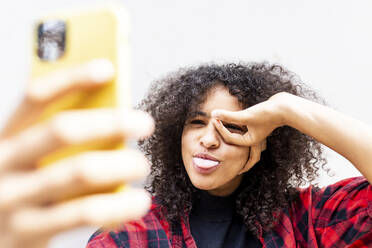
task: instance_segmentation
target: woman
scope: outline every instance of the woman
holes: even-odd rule
[[[124,224],[114,231],[101,231],[94,234],[87,247],[299,247],[345,247],[352,244],[356,247],[366,247],[371,244],[372,216],[372,164],[372,131],[371,127],[317,103],[321,101],[316,94],[299,81],[294,74],[277,65],[251,63],[247,64],[207,65],[181,70],[154,84],[140,106],[154,117],[156,126],[154,135],[140,144],[151,162],[151,172],[146,189],[154,196],[152,210],[140,220]],[[347,179],[322,189],[312,186],[304,190],[297,187],[315,179],[319,169],[326,164],[320,143],[324,144],[350,160],[364,177]]]

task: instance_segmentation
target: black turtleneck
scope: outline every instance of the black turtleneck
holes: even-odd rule
[[[236,213],[235,206],[236,192],[226,197],[214,196],[209,194],[205,191],[200,191],[198,199],[194,204],[190,216],[190,226],[192,235],[196,243],[198,248],[220,248],[231,247],[236,248],[245,247],[262,247],[262,246],[258,239],[251,234],[247,229],[244,224],[241,217]]]

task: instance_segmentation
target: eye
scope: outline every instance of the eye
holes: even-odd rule
[[[192,120],[191,119],[190,124],[199,125],[204,125],[205,124],[204,121],[197,119],[193,119],[195,120]]]
[[[247,131],[246,130],[239,126],[233,124],[227,123],[223,123],[223,124],[225,127],[226,128],[231,132],[234,133],[238,133],[243,134]]]

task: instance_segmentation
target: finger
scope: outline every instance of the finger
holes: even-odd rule
[[[71,145],[99,142],[116,142],[128,138],[142,138],[149,135],[153,132],[154,126],[152,118],[146,113],[139,111],[128,111],[124,114],[116,110],[110,109],[100,109],[98,110],[91,110],[71,111],[62,113],[53,118],[50,122],[38,125],[24,131],[18,135],[8,140],[5,140],[0,143],[0,175],[6,171],[20,169],[27,169],[34,165],[41,157],[58,149],[64,147]]]
[[[74,144],[97,139],[104,139],[108,137],[119,137],[142,139],[152,134],[154,130],[154,123],[152,117],[145,112],[138,110],[125,110],[125,112],[121,112],[121,110],[109,109],[95,109],[93,110],[67,111],[56,116],[51,123],[51,128],[64,143],[69,144]]]
[[[95,195],[77,199],[66,203],[62,203],[58,205],[41,208],[25,208],[18,211],[10,217],[10,225],[12,232],[20,236],[34,236],[34,237],[47,235],[51,236],[59,232],[73,228],[84,226],[111,226],[141,218],[148,210],[151,203],[151,199],[148,193],[143,190],[131,188],[119,193],[105,194]]]
[[[245,135],[230,132],[221,122],[220,120],[212,119],[213,123],[215,126],[215,127],[226,143],[235,145],[244,146],[250,146],[251,144],[250,140],[249,139],[248,133],[243,134]]]
[[[69,199],[73,197],[100,192],[112,191],[124,183],[142,179],[149,173],[149,166],[147,161],[143,154],[135,150],[124,149],[115,151],[102,151],[88,152],[71,158],[65,159],[47,167],[35,171],[31,173],[20,173],[9,176],[0,181],[0,210],[5,211],[8,209],[14,208],[21,204],[38,204],[54,202],[64,199]]]
[[[251,146],[249,158],[246,164],[243,168],[239,173],[240,174],[241,174],[248,171],[251,168],[260,160],[262,148],[262,144],[261,143],[253,146]]]
[[[39,237],[41,236],[33,237],[19,237],[19,235],[17,235],[6,233],[0,237],[0,241],[1,247],[14,248],[46,248],[48,247],[49,239],[48,237]]]
[[[244,125],[246,121],[246,110],[238,111],[231,111],[223,110],[217,109],[219,110],[213,110],[211,114],[211,116],[215,118],[224,122],[235,123],[235,124]]]
[[[266,150],[267,146],[267,141],[265,138],[265,141],[264,139],[262,143],[261,141],[261,151],[262,151]]]
[[[1,137],[9,137],[13,135],[17,132],[33,124],[43,112],[44,109],[47,103],[53,101],[70,92],[76,90],[83,90],[94,89],[102,86],[114,76],[114,70],[113,65],[107,60],[100,59],[72,68],[63,69],[34,80],[30,83],[25,96],[5,125],[1,133]]]
[[[113,78],[114,74],[114,67],[110,61],[103,59],[97,59],[81,65],[71,68],[64,69],[53,72],[46,76],[35,79],[30,84],[25,96],[30,102],[37,103],[46,103],[53,100],[58,97],[74,90],[89,89],[96,88]]]

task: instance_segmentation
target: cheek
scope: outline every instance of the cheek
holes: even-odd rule
[[[181,152],[183,161],[185,159],[185,155],[189,152],[190,152],[191,146],[190,148],[191,141],[192,143],[192,138],[189,132],[183,132],[181,138]]]
[[[195,136],[196,136],[195,132],[192,131],[186,128],[185,128],[183,132],[182,131],[181,142],[181,150],[182,154],[185,152],[190,151],[195,144],[196,140],[197,140]]]
[[[240,168],[241,167],[245,165],[248,160],[249,156],[249,152],[250,148],[249,147],[245,147],[229,146],[227,150],[226,148],[226,160],[231,162],[233,164]]]
[[[188,145],[187,139],[187,135],[184,133],[182,133],[181,140],[181,151],[183,155],[184,152],[187,148],[187,143]]]

